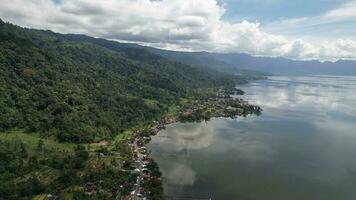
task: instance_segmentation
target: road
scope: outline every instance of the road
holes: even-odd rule
[[[135,171],[138,175],[136,179],[136,181],[134,189],[131,193],[130,198],[132,200],[145,200],[144,194],[140,193],[142,192],[141,183],[143,179],[143,172],[145,163],[144,162],[144,158],[146,155],[140,152],[142,149],[143,148],[138,145],[139,143],[139,139],[135,137],[135,141],[133,143],[132,149],[133,153],[137,155],[137,159],[134,155],[135,161],[135,167],[136,167]]]

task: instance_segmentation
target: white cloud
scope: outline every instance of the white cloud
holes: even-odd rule
[[[272,30],[278,30],[282,31],[283,29],[287,31],[290,29],[299,29],[308,27],[312,27],[338,23],[343,22],[343,23],[348,22],[355,22],[356,18],[356,0],[354,0],[343,4],[338,7],[328,11],[320,15],[313,16],[309,17],[302,17],[286,19],[281,19],[283,20],[273,22],[267,26]]]
[[[287,33],[288,29],[294,29],[296,29],[295,30],[303,28],[307,28],[325,25],[326,25],[349,22],[355,22],[356,20],[356,0],[349,2],[329,11],[328,11],[321,15],[309,17],[303,17],[287,19],[284,19],[280,21],[273,22],[269,25],[271,30],[280,30],[284,29]]]
[[[349,39],[341,39],[334,41],[307,42],[302,39],[289,39],[282,35],[269,33],[261,29],[260,23],[244,21],[238,23],[234,23],[221,19],[225,12],[224,4],[219,4],[217,0],[162,0],[158,1],[148,0],[64,0],[57,4],[50,0],[0,0],[0,18],[22,26],[52,30],[63,33],[79,33],[122,41],[135,42],[162,48],[185,50],[200,50],[222,52],[243,52],[263,56],[283,56],[298,59],[317,59],[330,60],[340,58],[356,58],[356,42]],[[356,8],[356,3],[350,3],[313,19],[303,18],[280,22],[285,27],[294,26],[307,21],[311,24],[317,22],[316,18],[331,19],[342,19],[356,17],[352,8]]]
[[[338,21],[351,20],[355,20],[356,18],[356,1],[352,1],[352,2],[345,3],[345,4],[340,6],[340,7],[330,11],[324,14],[322,17],[326,23],[328,20],[329,22],[334,21],[332,22]]]

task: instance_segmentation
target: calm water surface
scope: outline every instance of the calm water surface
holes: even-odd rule
[[[260,105],[264,110],[261,116],[251,116],[234,120],[224,119],[214,119],[209,122],[195,123],[177,123],[169,126],[157,135],[148,146],[162,171],[165,193],[170,196],[179,197],[208,198],[220,200],[347,200],[356,200],[356,77],[324,76],[307,76],[305,77],[271,77],[267,80],[256,81],[240,87],[248,93],[242,97],[254,104]]]

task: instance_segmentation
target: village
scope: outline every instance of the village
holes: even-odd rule
[[[161,174],[158,168],[150,156],[149,152],[145,146],[151,139],[151,137],[157,134],[160,130],[165,129],[166,125],[178,122],[195,122],[205,120],[209,120],[214,117],[224,117],[235,118],[239,116],[245,116],[249,114],[260,114],[262,110],[259,106],[251,105],[248,102],[236,97],[236,95],[240,95],[244,93],[240,90],[227,91],[219,89],[215,95],[194,100],[188,104],[179,107],[179,111],[176,116],[172,116],[166,117],[159,121],[153,121],[151,128],[143,128],[136,130],[128,142],[128,146],[130,147],[133,158],[134,167],[133,172],[136,176],[136,181],[134,185],[134,190],[126,197],[123,199],[132,200],[145,200],[150,193],[152,188],[147,188],[147,183],[154,180],[161,182],[160,178]]]
[[[180,112],[178,117],[179,121],[186,122],[190,122],[206,120],[210,120],[211,118],[218,117],[235,118],[239,116],[246,116],[250,114],[260,115],[262,110],[259,106],[251,105],[246,101],[237,97],[244,92],[238,89],[234,90],[227,90],[219,89],[214,96],[204,96],[198,99],[194,100],[189,104],[183,106]]]
[[[196,96],[184,104],[175,107],[176,112],[167,115],[160,120],[153,121],[149,125],[134,129],[126,137],[126,139],[120,140],[121,143],[116,146],[122,149],[113,149],[109,146],[115,143],[104,141],[93,144],[88,148],[92,154],[96,154],[101,164],[106,162],[106,165],[110,165],[117,166],[117,170],[121,170],[129,178],[118,189],[118,191],[126,191],[124,196],[118,195],[116,199],[135,200],[156,199],[163,195],[163,190],[161,178],[161,173],[158,166],[151,157],[149,151],[145,145],[150,142],[152,136],[156,135],[160,131],[166,128],[167,125],[178,122],[194,122],[207,121],[213,118],[223,117],[228,118],[235,118],[239,116],[246,116],[250,114],[260,114],[262,110],[259,106],[251,105],[238,96],[244,93],[240,90],[224,90],[220,89],[212,93],[207,93],[198,97]],[[100,188],[96,187],[94,183],[88,182],[85,186],[86,194],[90,196],[100,191]],[[126,155],[125,159],[122,158]]]

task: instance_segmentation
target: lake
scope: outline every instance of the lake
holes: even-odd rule
[[[261,116],[240,117],[236,119],[214,119],[208,122],[194,123],[176,123],[168,126],[166,130],[161,131],[154,137],[148,146],[153,157],[157,162],[163,174],[162,178],[166,195],[178,198],[195,199],[234,200],[356,200],[356,77],[348,76],[314,76],[294,77],[274,76],[264,80],[255,81],[238,87],[247,93],[241,97],[252,103],[261,106],[263,111]]]

